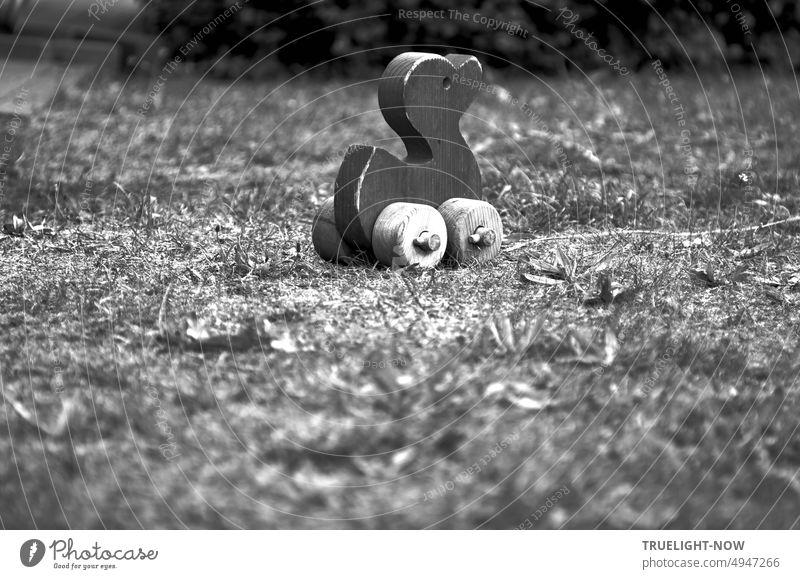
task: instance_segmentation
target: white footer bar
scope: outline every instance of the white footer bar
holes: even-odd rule
[[[571,576],[602,577],[800,577],[800,533],[789,531],[548,531],[426,531],[1,531],[0,536],[0,577],[70,577],[85,576],[119,578],[164,577],[171,573],[185,577],[191,572],[222,579],[256,576],[264,577],[385,578],[434,577],[481,578]]]

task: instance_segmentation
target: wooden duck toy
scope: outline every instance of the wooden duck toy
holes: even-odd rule
[[[481,179],[477,160],[459,130],[460,119],[476,96],[482,77],[481,65],[475,57],[463,55],[441,55],[408,51],[390,61],[379,83],[378,96],[383,118],[401,138],[408,153],[403,160],[381,148],[367,145],[352,145],[347,149],[335,182],[332,219],[330,201],[324,204],[315,222],[312,238],[319,254],[330,261],[346,261],[359,250],[389,266],[416,264],[420,267],[434,267],[445,253],[456,263],[465,264],[490,260],[498,255],[502,238],[502,224],[496,210],[490,204],[480,201]]]

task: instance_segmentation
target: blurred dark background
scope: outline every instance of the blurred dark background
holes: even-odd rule
[[[44,50],[54,58],[73,52],[73,46],[36,43],[32,38],[87,38],[94,41],[118,41],[124,60],[147,53],[145,60],[163,62],[179,54],[184,61],[207,62],[222,59],[219,65],[206,70],[213,75],[262,77],[282,70],[295,71],[313,69],[324,74],[362,74],[383,68],[399,49],[472,53],[494,69],[519,67],[533,71],[560,72],[571,67],[589,71],[605,66],[597,53],[601,48],[628,70],[636,70],[657,57],[668,67],[715,68],[758,63],[780,69],[795,68],[800,60],[800,0],[379,0],[367,3],[328,0],[312,3],[300,0],[75,0],[0,0],[0,54],[22,51],[20,43],[28,42],[27,57],[36,58]],[[408,15],[413,11],[438,11],[423,18]],[[97,53],[102,56],[109,48],[97,44]],[[156,49],[150,44],[154,35],[160,39]],[[598,44],[588,46],[584,34]]]
[[[633,71],[657,57],[669,67],[712,67],[760,62],[782,68],[800,62],[800,3],[796,0],[649,0],[608,0],[604,1],[548,0],[511,2],[504,0],[386,0],[357,4],[340,0],[327,0],[314,4],[288,0],[251,0],[234,16],[224,21],[186,59],[203,61],[225,55],[225,60],[242,66],[224,67],[233,75],[261,61],[248,72],[255,77],[280,65],[290,69],[321,64],[321,69],[345,74],[363,71],[363,67],[383,67],[397,51],[381,50],[391,46],[444,51],[456,49],[481,55],[481,60],[498,69],[516,65],[531,70],[556,72],[572,66],[590,70],[603,66],[602,61],[563,22],[572,14],[579,16],[573,27],[591,32],[598,43]],[[231,4],[231,0],[162,0],[151,3],[148,26],[155,32],[162,32],[168,49],[177,54],[181,46]],[[472,20],[458,20],[447,17],[449,9],[515,24],[522,30],[513,35]],[[445,10],[445,17],[416,19],[397,17],[401,10]]]

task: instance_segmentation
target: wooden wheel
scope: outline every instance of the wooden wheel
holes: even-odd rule
[[[355,256],[353,250],[341,237],[336,227],[334,213],[334,199],[330,198],[323,203],[314,220],[312,227],[312,241],[315,249],[322,258],[332,262],[349,263]]]
[[[493,259],[499,254],[503,232],[502,224],[499,215],[492,205],[483,201],[463,198],[455,198],[446,201],[438,207],[446,225],[448,238],[447,249],[448,256],[459,264],[481,263]]]
[[[447,229],[442,216],[430,206],[411,203],[399,202],[388,205],[379,215],[375,223],[372,236],[372,246],[375,256],[382,264],[393,267],[403,267],[415,264],[422,268],[435,267],[443,257],[447,243]]]

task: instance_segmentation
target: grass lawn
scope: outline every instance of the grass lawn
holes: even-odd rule
[[[401,155],[403,146],[379,115],[375,82],[300,78],[287,83],[223,83],[175,73],[153,99],[149,79],[104,79],[59,91],[51,108],[31,118],[25,156],[7,180],[1,207],[10,228],[0,235],[0,526],[8,528],[800,528],[800,348],[800,227],[795,221],[755,231],[752,226],[800,214],[799,90],[793,80],[752,71],[731,76],[668,74],[682,113],[678,115],[652,69],[623,80],[616,76],[494,79],[504,90],[481,93],[461,125],[481,164],[484,197],[499,209],[507,232],[506,248],[497,261],[470,269],[440,268],[427,272],[334,266],[318,259],[309,241],[314,210],[328,197],[344,150],[349,143],[378,143]],[[14,236],[13,215],[48,229]]]

